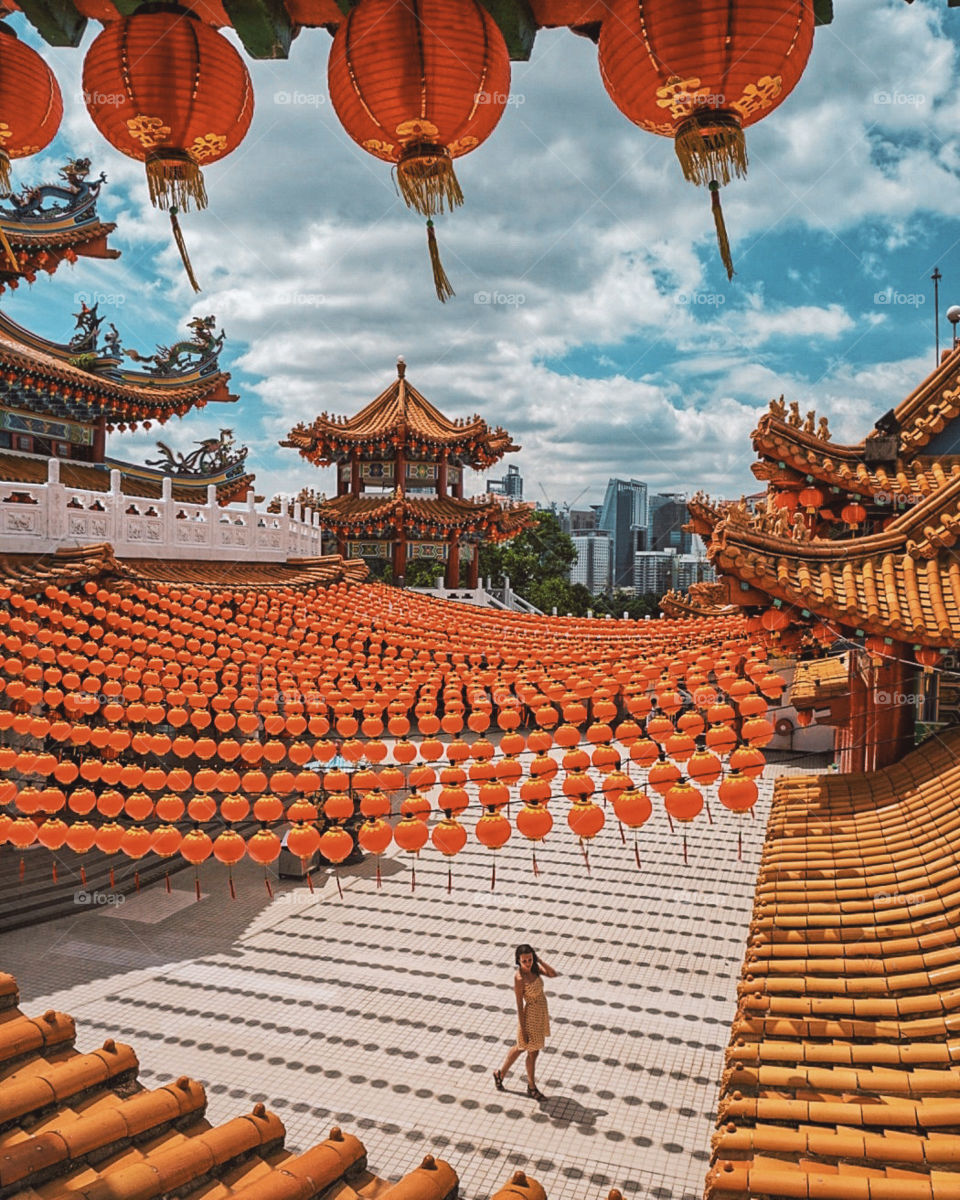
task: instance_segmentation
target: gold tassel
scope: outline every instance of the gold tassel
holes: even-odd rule
[[[165,148],[147,156],[145,163],[151,201],[154,206],[163,209],[175,207],[190,212],[191,201],[199,211],[207,207],[207,198],[201,168],[187,152]]]
[[[446,209],[450,211],[463,204],[464,198],[454,170],[452,160],[444,146],[419,144],[406,148],[397,165],[397,184],[405,203],[423,216],[430,217],[443,213]]]
[[[199,293],[201,290],[194,273],[178,218],[178,210],[175,206],[170,208],[170,215],[173,234],[187,277],[194,291]]]
[[[0,149],[0,192],[5,194],[9,193],[11,185],[11,160],[6,152]]]
[[[0,225],[0,243],[10,263],[13,272],[19,273],[20,269],[19,262],[3,228]]]
[[[719,183],[715,180],[711,180],[708,185],[711,193],[711,205],[716,229],[716,233],[719,251],[726,271],[728,280],[733,278],[734,270],[729,241],[725,225],[719,194]]]
[[[734,113],[697,113],[682,124],[675,135],[675,150],[686,180],[702,186],[708,185],[711,180],[719,180],[722,185],[728,185],[733,177],[745,177],[748,165],[745,138],[738,118]]]
[[[432,219],[427,219],[428,246],[434,281],[437,296],[440,301],[445,303],[447,299],[453,297],[455,293],[445,272],[439,254],[439,250]]]

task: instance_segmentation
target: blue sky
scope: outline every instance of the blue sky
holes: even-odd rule
[[[326,92],[327,33],[304,29],[286,62],[250,63],[257,106],[248,139],[233,155],[205,171],[211,208],[183,221],[203,294],[193,297],[171,244],[166,216],[150,208],[141,165],[119,156],[96,132],[82,105],[79,77],[92,26],[80,51],[41,47],[61,83],[66,110],[61,135],[45,155],[15,164],[16,183],[50,178],[67,156],[88,155],[109,177],[101,212],[119,225],[111,243],[123,252],[119,263],[80,262],[2,299],[7,315],[57,340],[68,338],[79,295],[97,296],[127,345],[145,351],[178,337],[190,315],[216,313],[229,337],[224,359],[241,402],[111,440],[111,453],[136,460],[151,455],[157,436],[182,449],[224,425],[249,445],[259,492],[294,491],[304,484],[330,490],[334,480],[276,444],[292,425],[321,411],[352,412],[390,383],[398,353],[407,357],[409,379],[451,416],[478,412],[514,433],[528,498],[599,502],[610,474],[647,479],[655,489],[733,495],[754,489],[748,434],[771,397],[779,394],[828,416],[836,438],[856,440],[934,365],[931,270],[943,271],[941,310],[960,297],[959,13],[931,0],[836,0],[835,24],[817,31],[808,71],[785,104],[748,132],[749,176],[723,192],[737,275],[728,282],[717,258],[708,195],[683,180],[670,143],[635,128],[617,111],[602,88],[593,44],[562,29],[540,32],[530,63],[513,65],[512,102],[489,142],[457,163],[467,205],[438,224],[444,261],[458,296],[444,307],[432,295],[422,222],[395,195],[388,167],[357,148],[340,127]]]

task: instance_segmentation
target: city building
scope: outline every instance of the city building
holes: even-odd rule
[[[692,554],[694,550],[694,535],[683,527],[690,521],[685,494],[666,494],[662,493],[651,496],[648,503],[649,517],[648,545],[651,550],[660,551],[672,549],[682,555]]]
[[[643,551],[635,553],[633,587],[638,594],[652,593],[660,597],[668,592],[684,593],[694,584],[715,582],[716,576],[715,571],[708,559],[690,554],[679,554],[673,549],[659,551]]]
[[[521,501],[523,497],[523,479],[517,466],[510,463],[507,468],[507,474],[499,480],[493,479],[488,479],[486,484],[487,492],[496,495],[503,495]]]
[[[611,478],[608,483],[597,527],[609,533],[613,543],[613,559],[611,585],[614,589],[634,587],[635,553],[648,550],[647,538],[648,524],[647,485],[641,481]]]
[[[592,530],[570,534],[577,552],[577,561],[571,566],[569,576],[571,584],[583,584],[593,595],[607,592],[610,588],[612,564],[612,540],[606,531]]]

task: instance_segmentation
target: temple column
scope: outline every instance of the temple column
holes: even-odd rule
[[[437,494],[438,498],[442,498],[446,497],[448,484],[447,467],[447,460],[445,452],[440,459],[438,465],[437,488]]]
[[[454,534],[449,544],[445,578],[445,587],[453,589],[459,585],[459,573],[460,563],[459,540],[458,535]]]
[[[359,458],[356,451],[351,452],[351,467],[350,494],[354,496],[359,496],[361,491],[360,468]]]
[[[346,541],[342,536],[338,535],[336,539],[336,553],[345,559],[347,555],[347,545]]]
[[[405,492],[405,480],[406,460],[404,452],[401,444],[398,448],[395,460],[395,488],[399,489],[401,492]]]
[[[850,710],[849,726],[850,734],[848,761],[841,767],[846,772],[861,772],[866,770],[868,722],[868,690],[862,679],[856,651],[851,651],[849,676]]]
[[[92,448],[93,462],[100,463],[104,462],[105,452],[105,443],[106,439],[105,418],[99,418],[94,427]]]
[[[479,545],[474,543],[472,547],[473,555],[468,564],[467,586],[472,589],[477,589],[479,586]]]
[[[454,498],[459,499],[463,499],[463,467],[461,467],[459,474],[453,486],[452,493]]]
[[[341,472],[342,464],[338,462],[336,465],[337,477],[337,488],[336,493],[338,498],[348,493],[348,483],[346,479],[344,479]]]
[[[398,531],[398,538],[393,544],[392,564],[393,582],[399,586],[403,586],[404,582],[407,558],[407,541],[403,531]]]

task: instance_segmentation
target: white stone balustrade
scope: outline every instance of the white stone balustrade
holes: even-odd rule
[[[46,484],[0,482],[0,553],[51,553],[59,549],[108,542],[118,557],[265,561],[276,562],[322,554],[319,514],[296,504],[293,516],[257,510],[251,490],[245,503],[219,506],[214,485],[208,486],[205,504],[178,502],[172,498],[173,478],[163,477],[161,499],[153,500],[122,494],[120,471],[110,470],[110,491],[99,492],[69,487],[60,483],[59,459],[49,459]]]

